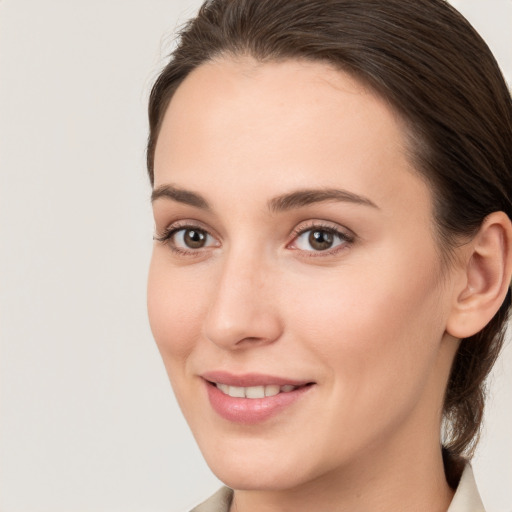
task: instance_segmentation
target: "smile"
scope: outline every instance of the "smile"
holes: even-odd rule
[[[273,384],[269,385],[253,386],[248,387],[232,386],[221,383],[214,383],[217,388],[224,394],[234,398],[262,399],[262,398],[275,396],[281,393],[290,393],[301,386],[285,385],[281,386]]]
[[[226,372],[211,372],[202,375],[209,403],[215,413],[229,422],[247,425],[262,423],[290,408],[296,403],[302,401],[304,396],[310,394],[312,389],[316,387],[315,382],[304,380],[300,381],[292,379],[258,374],[232,375]]]

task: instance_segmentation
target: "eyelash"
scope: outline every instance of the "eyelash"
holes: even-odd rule
[[[187,250],[177,246],[172,243],[172,239],[178,232],[182,231],[191,230],[200,231],[211,237],[212,235],[205,229],[198,225],[187,223],[175,223],[164,230],[164,231],[161,235],[157,235],[153,237],[154,240],[164,244],[168,245],[172,252],[179,255],[188,256],[194,256],[199,255],[202,249],[193,249]]]
[[[299,238],[301,236],[308,232],[312,232],[317,231],[327,233],[339,239],[342,242],[333,248],[320,251],[313,251],[315,250],[308,251],[299,249],[295,249],[305,253],[306,257],[314,257],[331,256],[349,247],[357,240],[355,235],[334,227],[331,225],[323,224],[317,221],[310,221],[310,223],[306,225],[300,225],[292,231],[294,236],[292,242],[296,242]]]
[[[295,242],[304,234],[311,231],[318,231],[327,233],[339,239],[342,242],[333,248],[320,251],[310,251],[292,248],[294,250],[298,250],[306,254],[306,257],[317,257],[334,255],[340,251],[346,249],[355,242],[356,236],[343,231],[332,226],[312,221],[307,226],[301,225],[293,230],[293,241],[286,245],[289,247],[291,243]],[[179,231],[193,230],[200,231],[210,237],[213,237],[208,231],[199,225],[187,223],[175,223],[164,230],[161,235],[155,235],[153,239],[161,243],[168,245],[172,252],[176,254],[191,257],[200,255],[201,251],[210,247],[186,250],[172,243],[172,239]]]

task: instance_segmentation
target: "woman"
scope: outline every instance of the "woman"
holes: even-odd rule
[[[147,299],[151,326],[179,403],[210,468],[228,486],[196,510],[203,511],[303,510],[342,511],[483,511],[468,462],[478,437],[484,402],[483,384],[501,348],[510,301],[512,265],[512,107],[510,94],[488,47],[461,16],[443,0],[213,0],[182,30],[180,42],[151,92],[148,158],[156,232]]]

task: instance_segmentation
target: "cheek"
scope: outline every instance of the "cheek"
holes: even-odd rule
[[[148,280],[148,316],[153,335],[168,371],[170,365],[184,361],[192,350],[199,337],[206,295],[204,289],[198,288],[199,283],[190,276],[188,272],[181,269],[173,269],[164,256],[155,250],[151,262]]]
[[[340,269],[331,277],[300,285],[301,289],[311,289],[312,284],[316,287],[315,300],[295,300],[291,315],[297,319],[296,336],[322,359],[336,390],[345,402],[357,396],[356,404],[361,404],[361,410],[372,411],[372,404],[377,405],[390,397],[404,401],[412,400],[414,394],[419,394],[433,368],[439,344],[444,331],[442,327],[442,297],[441,288],[432,277],[435,273],[419,269],[418,264],[414,265],[415,272],[406,273],[407,261],[399,262],[395,257],[395,265],[388,265],[385,272],[381,272],[382,268],[361,267]],[[301,297],[297,290],[296,296]]]

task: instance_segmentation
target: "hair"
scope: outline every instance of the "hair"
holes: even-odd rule
[[[147,164],[150,181],[154,184],[154,152],[162,120],[173,94],[189,73],[202,64],[218,58],[249,56],[262,63],[296,59],[324,62],[352,75],[390,103],[405,122],[411,146],[410,153],[415,169],[427,180],[433,192],[435,223],[442,254],[449,257],[461,239],[475,235],[487,215],[495,211],[503,211],[512,219],[512,99],[497,63],[487,45],[463,16],[443,0],[273,0],[206,0],[196,17],[185,24],[169,61],[154,84],[149,101],[149,136],[147,150]],[[485,381],[502,347],[511,300],[510,287],[505,301],[490,323],[480,332],[462,341],[453,363],[444,399],[443,418],[449,427],[444,442],[443,453],[446,459],[459,466],[463,456],[470,457],[477,442],[484,410]]]

